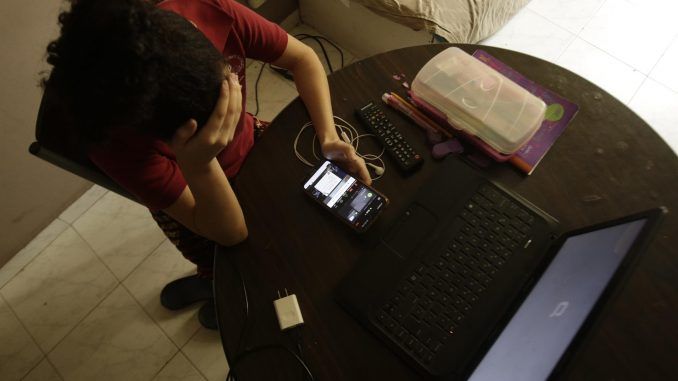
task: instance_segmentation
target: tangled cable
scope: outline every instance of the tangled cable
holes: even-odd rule
[[[336,127],[342,140],[349,144],[354,148],[357,155],[365,160],[366,164],[376,171],[377,176],[371,179],[374,181],[382,177],[385,172],[385,164],[382,157],[386,149],[382,147],[380,154],[363,154],[359,152],[360,139],[366,137],[377,137],[373,134],[366,133],[361,135],[356,128],[346,121],[338,116],[334,116]],[[295,155],[301,162],[308,166],[312,167],[316,165],[304,157],[298,150],[298,146],[301,136],[306,129],[313,126],[313,122],[307,122],[301,127],[294,140],[293,147]],[[313,138],[311,145],[312,149],[312,153],[317,162],[322,159],[317,152],[316,147],[317,141],[315,132]],[[380,164],[375,166],[374,162]]]

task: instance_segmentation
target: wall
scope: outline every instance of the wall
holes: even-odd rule
[[[27,149],[34,136],[34,125],[42,90],[38,86],[39,72],[45,70],[44,53],[47,43],[58,34],[56,22],[61,0],[1,0],[0,5],[0,57],[0,117],[0,267],[4,264],[88,188],[90,184],[42,161],[29,154]]]
[[[302,22],[314,28],[319,32],[354,54],[360,59],[379,53],[399,48],[430,43],[432,38],[431,34],[424,30],[416,31],[378,15],[360,4],[350,0],[300,0],[299,10]]]

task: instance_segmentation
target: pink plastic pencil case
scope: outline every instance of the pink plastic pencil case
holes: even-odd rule
[[[451,130],[456,134],[472,144],[495,161],[502,162],[507,160],[514,154],[508,155],[498,152],[487,144],[477,137],[462,130],[457,128],[449,123],[445,115],[423,100],[415,96],[410,89],[408,94],[412,100],[412,103],[434,121],[440,125]]]

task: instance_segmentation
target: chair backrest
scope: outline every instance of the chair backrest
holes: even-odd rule
[[[133,195],[117,184],[90,161],[81,149],[77,148],[76,139],[69,132],[73,130],[68,127],[71,122],[57,94],[47,84],[41,100],[36,123],[36,141],[31,144],[29,148],[30,153],[52,164],[110,190],[136,202],[138,201]]]

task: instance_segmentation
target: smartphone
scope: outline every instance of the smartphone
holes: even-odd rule
[[[369,186],[345,172],[337,165],[329,161],[324,161],[304,184],[304,190],[308,195],[357,232],[365,232],[389,203],[387,198]]]

